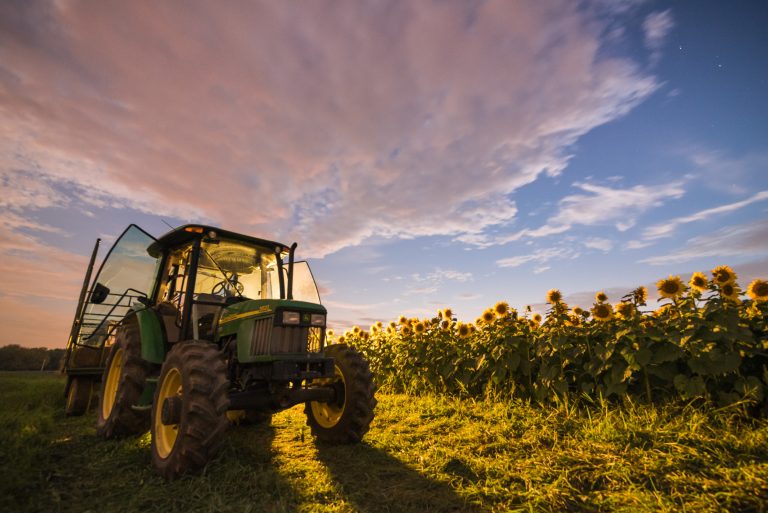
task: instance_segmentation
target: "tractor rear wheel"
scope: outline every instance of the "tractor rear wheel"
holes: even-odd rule
[[[66,416],[82,416],[87,410],[90,403],[93,385],[93,380],[86,377],[72,377],[66,397],[66,401],[65,412]]]
[[[308,402],[305,406],[307,421],[313,435],[321,441],[340,444],[359,442],[369,428],[374,416],[374,408],[377,402],[374,396],[375,388],[369,365],[360,353],[344,344],[330,345],[325,350],[326,355],[335,358],[335,377],[314,380],[312,384],[329,385],[337,389],[336,399],[331,402]]]
[[[156,471],[167,480],[171,480],[185,473],[202,469],[219,450],[229,422],[226,414],[229,403],[228,395],[229,383],[226,377],[226,366],[218,349],[214,344],[191,342],[182,342],[176,344],[168,354],[161,371],[152,408],[151,434],[152,460]]]
[[[133,315],[124,320],[118,331],[116,340],[109,353],[101,383],[97,425],[97,433],[107,439],[141,433],[149,428],[149,411],[135,408],[144,390],[145,381],[151,370],[151,364],[141,357],[141,343],[138,323]]]

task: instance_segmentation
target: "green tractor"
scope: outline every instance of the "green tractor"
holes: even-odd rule
[[[67,415],[79,415],[88,410],[93,391],[99,390],[97,433],[106,439],[143,433],[150,428],[153,465],[166,480],[201,468],[217,453],[228,425],[234,421],[269,422],[273,413],[303,403],[312,434],[322,442],[351,443],[362,440],[373,418],[375,405],[373,376],[365,359],[350,346],[325,344],[326,309],[322,306],[313,276],[306,262],[294,262],[295,244],[289,246],[207,226],[185,225],[156,239],[135,225],[130,225],[113,245],[89,287],[93,265],[100,241],[96,242],[83,285],[65,357]]]

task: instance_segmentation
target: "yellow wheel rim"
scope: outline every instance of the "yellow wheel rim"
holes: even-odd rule
[[[75,394],[75,385],[76,381],[72,380],[74,381],[70,384],[70,387],[67,396],[67,410],[71,409],[73,406]]]
[[[104,419],[109,418],[115,403],[121,374],[123,366],[123,359],[124,353],[122,348],[117,348],[111,361],[107,376],[102,399],[102,415]]]
[[[316,421],[321,427],[329,429],[334,427],[340,420],[344,412],[347,398],[345,393],[344,403],[340,406],[332,403],[318,402],[311,402],[310,405],[313,416]],[[342,373],[338,366],[335,366],[335,376],[332,378],[327,378],[315,381],[319,384],[324,385],[333,383],[339,381],[343,384],[346,392],[346,384]]]
[[[154,407],[154,431],[153,435],[157,454],[164,459],[169,456],[178,437],[179,424],[165,425],[162,421],[162,410],[165,399],[176,396],[182,395],[182,381],[180,371],[175,368],[171,368],[166,374],[161,384]]]

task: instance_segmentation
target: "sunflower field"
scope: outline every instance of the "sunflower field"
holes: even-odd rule
[[[380,387],[396,392],[449,394],[463,396],[517,396],[541,402],[566,401],[575,396],[663,401],[669,399],[710,400],[721,406],[733,405],[750,413],[768,413],[768,330],[765,319],[768,312],[768,280],[754,280],[743,295],[732,269],[722,265],[714,269],[710,280],[702,273],[694,273],[687,285],[676,275],[658,281],[660,307],[652,311],[647,305],[647,289],[640,286],[613,305],[602,291],[597,294],[591,309],[570,308],[556,289],[546,294],[549,307],[545,319],[527,309],[520,314],[501,301],[484,312],[474,323],[456,321],[450,309],[444,309],[431,319],[400,318],[387,324],[378,321],[367,331],[357,327],[336,337],[329,331],[329,343],[349,343],[368,357]]]

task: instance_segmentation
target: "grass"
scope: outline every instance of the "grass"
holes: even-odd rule
[[[200,474],[165,483],[151,469],[148,435],[117,441],[102,441],[95,436],[93,410],[81,419],[63,416],[63,380],[56,374],[0,373],[0,511],[93,512],[172,511],[231,512],[316,512],[611,511],[765,511],[768,507],[768,420],[749,420],[731,410],[698,409],[691,405],[663,406],[598,404],[547,408],[496,401],[462,401],[452,398],[378,394],[377,418],[363,444],[331,448],[315,443],[304,424],[304,414],[298,407],[275,416],[272,426],[236,427],[229,431],[223,453]]]

